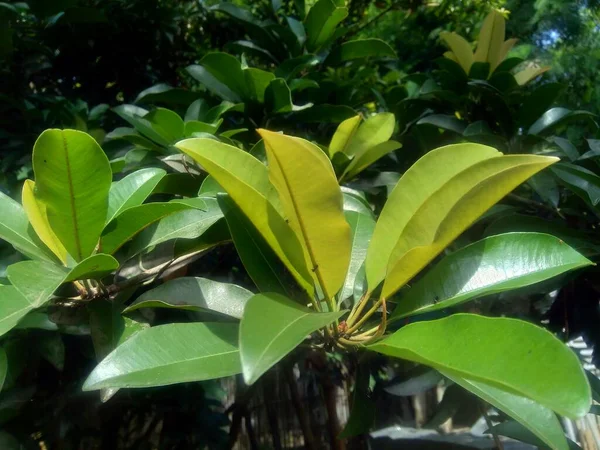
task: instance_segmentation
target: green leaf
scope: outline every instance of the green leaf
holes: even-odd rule
[[[9,266],[6,270],[7,275],[11,283],[28,301],[32,307],[39,307],[46,303],[58,287],[62,284],[66,277],[67,271],[64,267],[49,263],[40,261],[23,261]]]
[[[324,104],[320,105],[317,105],[301,111],[294,112],[292,119],[298,122],[315,123],[339,123],[346,119],[356,115],[356,111],[350,107],[345,105],[337,105]]]
[[[8,371],[8,361],[6,352],[3,347],[0,347],[0,391],[2,390]]]
[[[345,153],[345,149],[351,141],[361,122],[361,115],[357,115],[345,120],[338,126],[331,140],[328,151],[330,158],[333,158],[336,153],[340,152]]]
[[[121,139],[142,148],[158,152],[163,152],[163,147],[162,147],[151,140],[141,135],[134,128],[119,127],[107,134],[105,138],[106,141],[117,140]],[[148,122],[145,126],[152,127]],[[113,169],[113,173],[119,172]],[[112,164],[115,161],[111,161]]]
[[[100,244],[101,252],[108,254],[113,254],[123,245],[146,227],[168,215],[194,207],[180,201],[164,203],[162,202],[150,203],[132,207],[125,210],[108,223],[104,229]]]
[[[83,390],[87,391],[105,388],[122,388],[160,386],[186,382],[199,381],[224,377],[239,373],[241,369],[237,345],[238,325],[226,323],[182,323],[157,326],[139,332],[119,346],[96,366],[83,385]]]
[[[560,181],[585,201],[590,203],[592,206],[596,206],[600,201],[600,177],[587,169],[573,164],[565,163],[560,163],[551,169],[554,175],[558,177]]]
[[[189,209],[176,212],[161,219],[156,223],[152,224],[137,235],[129,247],[129,256],[135,255],[149,248],[172,239],[194,239],[199,237],[215,223],[224,216],[216,200],[211,198],[202,198],[204,209]]]
[[[353,211],[345,211],[345,218],[350,226],[352,243],[351,248],[351,255],[350,262],[343,287],[338,296],[339,300],[343,300],[353,295],[355,281],[359,270],[363,264],[366,257],[368,246],[375,226],[375,222],[373,218],[367,215]]]
[[[265,100],[265,92],[270,84],[275,80],[275,76],[273,73],[254,68],[248,68],[243,71],[245,77],[249,98],[259,103],[263,103]]]
[[[451,131],[462,135],[465,131],[466,127],[466,123],[460,120],[454,116],[449,115],[437,114],[432,114],[426,116],[418,121],[417,125],[429,124],[441,129]]]
[[[29,257],[50,262],[55,261],[50,251],[44,249],[44,245],[40,240],[30,225],[26,214],[22,206],[4,193],[0,192],[0,238],[13,246],[18,251]]]
[[[501,13],[492,9],[485,19],[480,31],[477,49],[474,55],[474,61],[481,62],[486,62],[490,63],[492,72],[506,55],[502,50],[505,37],[505,20]]]
[[[523,321],[505,318],[491,318],[468,314],[456,314],[443,319],[413,323],[402,328],[389,337],[370,346],[371,350],[391,356],[406,359],[428,365],[442,371],[450,371],[460,376],[483,382],[518,395],[523,395],[568,417],[575,418],[585,415],[591,404],[590,387],[576,355],[548,331]]]
[[[489,433],[494,433],[501,436],[505,436],[519,441],[525,443],[533,445],[541,449],[558,448],[567,448],[571,450],[581,450],[581,447],[569,439],[567,439],[567,447],[564,447],[562,440],[555,443],[553,447],[548,447],[544,441],[523,425],[516,421],[509,420],[494,426],[487,431]]]
[[[202,133],[215,134],[218,130],[222,122],[221,119],[214,124],[211,124],[199,121],[189,121],[185,123],[184,137],[194,137],[196,133]]]
[[[307,267],[302,247],[297,237],[278,211],[278,202],[275,189],[269,181],[268,171],[266,166],[248,153],[235,147],[215,141],[204,139],[189,139],[177,143],[176,147],[199,163],[227,192],[264,238],[280,259],[286,266],[304,289],[312,295],[312,278]]]
[[[330,53],[325,63],[335,65],[358,59],[367,58],[397,58],[396,54],[389,44],[379,39],[368,38],[349,41],[345,42]]]
[[[205,85],[207,89],[226,100],[234,102],[239,102],[243,99],[248,97],[246,81],[240,61],[233,56],[226,53],[218,52],[205,54],[199,65],[187,67],[189,74]]]
[[[45,204],[49,223],[53,231],[69,253],[78,262],[92,254],[97,244],[105,222],[108,206],[108,193],[110,188],[112,175],[109,162],[101,148],[93,138],[85,133],[73,130],[61,130],[54,129],[44,131],[35,143],[33,153],[33,167],[36,178],[36,197]]]
[[[352,178],[385,155],[402,147],[401,143],[394,141],[387,141],[376,145],[368,149],[364,152],[353,159],[352,160],[345,170],[343,177],[346,178]]]
[[[342,439],[367,433],[374,424],[376,415],[376,406],[375,401],[371,398],[369,386],[370,384],[370,374],[368,368],[363,364],[358,366],[357,372],[354,384],[354,389],[352,395],[352,404],[349,418],[344,428],[338,437]]]
[[[294,105],[292,101],[290,89],[286,82],[283,78],[276,78],[271,81],[266,90],[265,95],[265,101],[269,110],[275,113],[285,113],[295,111],[300,111],[312,107],[312,102],[301,106]]]
[[[269,164],[269,178],[278,191],[282,206],[291,226],[303,245],[306,260],[310,262],[312,270],[327,300],[331,299],[343,285],[350,258],[350,229],[343,215],[343,206],[342,194],[338,184],[330,161],[320,149],[308,141],[264,130],[258,130],[265,143]],[[307,183],[307,176],[312,182]]]
[[[239,329],[240,353],[244,378],[246,384],[252,384],[263,374],[302,342],[308,335],[317,330],[328,325],[342,315],[344,311],[321,313],[315,312],[281,295],[273,293],[253,295],[246,305]]]
[[[146,109],[138,107],[139,106],[125,104],[113,108],[112,111],[119,115],[122,119],[126,121],[144,136],[162,147],[167,147],[170,145],[170,141],[163,136],[155,127],[152,123],[144,117],[149,113]],[[162,151],[163,150],[159,147],[155,149]]]
[[[447,256],[423,277],[417,281],[399,301],[390,320],[398,319],[408,316],[441,309],[457,305],[478,297],[495,294],[541,282],[565,272],[594,264],[557,238],[546,234],[536,233],[510,233],[489,237],[461,249]]]
[[[126,209],[135,206],[141,205],[152,192],[159,182],[166,174],[164,170],[156,168],[145,168],[132,173],[120,180],[112,184],[109,192],[108,203],[108,211],[106,221],[108,223],[116,216]]]
[[[196,311],[215,312],[237,318],[241,318],[246,303],[253,294],[249,291],[239,286],[228,283],[223,283],[199,277],[181,277],[167,282],[142,294],[122,312],[127,313],[142,308],[169,308]]]
[[[393,379],[384,388],[387,393],[398,396],[403,396],[407,397],[419,394],[429,390],[437,386],[444,377],[439,372],[423,365],[418,365],[400,376],[399,379]]]
[[[358,128],[355,133],[351,136],[350,140],[343,150],[345,154],[352,157],[359,158],[365,153],[373,147],[389,140],[394,131],[395,123],[395,116],[391,113],[380,113],[366,119]]]
[[[554,450],[565,450],[569,448],[561,426],[555,414],[550,410],[527,398],[504,391],[485,383],[466,378],[449,371],[442,371],[444,375],[461,386],[489,403],[511,417],[518,421]]]
[[[75,266],[66,276],[64,282],[89,279],[100,279],[114,271],[119,267],[118,261],[110,255],[100,253],[91,256],[85,259]]]
[[[552,106],[558,97],[564,90],[564,86],[558,83],[547,83],[536,88],[532,93],[527,96],[518,112],[517,119],[518,123],[525,127],[529,127],[543,114]]]
[[[348,9],[344,6],[344,2],[339,0],[318,0],[310,9],[304,21],[307,36],[306,47],[311,52],[317,50],[333,36],[337,26],[348,16]]]
[[[557,128],[571,121],[585,119],[590,119],[596,116],[592,113],[587,111],[572,111],[568,109],[559,107],[555,107],[545,112],[528,130],[527,134],[534,135],[546,135],[552,132]]]
[[[22,198],[23,208],[26,213],[30,223],[37,235],[41,240],[64,265],[67,265],[68,257],[66,250],[50,226],[47,215],[46,205],[37,198],[35,194],[35,183],[31,180],[25,180],[22,191]]]
[[[218,195],[218,202],[225,216],[229,230],[239,256],[250,277],[260,292],[275,292],[292,298],[296,297],[295,281],[287,271],[263,237],[230,197],[226,195]]]
[[[59,333],[45,333],[36,341],[38,353],[59,371],[64,370],[65,350],[65,346],[61,336]]]
[[[29,302],[14,286],[0,286],[0,297],[2,300],[0,303],[0,336],[4,335],[14,327],[16,326],[20,319],[24,317],[27,313],[33,309],[32,305]]]
[[[144,119],[151,123],[154,130],[160,134],[166,142],[173,143],[182,138],[184,133],[184,123],[180,116],[175,112],[165,108],[155,108],[143,117]]]
[[[528,178],[556,161],[556,158],[539,156],[519,155],[504,155],[496,153],[464,170],[444,185],[443,189],[435,193],[423,203],[403,229],[389,259],[386,278],[382,292],[382,297],[388,297],[395,292],[422,269],[481,215],[508,193]],[[469,152],[474,144],[467,144],[463,147],[459,145],[445,148],[447,152],[454,153],[459,160],[461,151]],[[394,190],[405,186],[401,178]],[[411,189],[403,195],[415,195]],[[421,184],[419,190],[424,190]],[[369,284],[369,290],[374,288]],[[429,176],[436,175],[430,172]],[[395,197],[393,191],[391,197]]]
[[[558,204],[560,199],[560,194],[558,185],[556,179],[548,172],[540,172],[529,179],[528,183],[532,188],[541,198],[543,200],[555,208],[558,208]]]

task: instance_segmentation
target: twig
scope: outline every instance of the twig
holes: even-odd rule
[[[487,413],[483,404],[481,401],[478,401],[478,406],[480,410],[481,414],[482,414],[490,432],[492,434],[497,450],[504,450],[504,447],[497,434],[493,429],[493,424]]]
[[[352,30],[346,34],[346,37],[350,37],[353,36],[371,25],[376,22],[389,12],[399,6],[401,2],[393,2],[391,5],[376,16],[362,25],[358,25]]]

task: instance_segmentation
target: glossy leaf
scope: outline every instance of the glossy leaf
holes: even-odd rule
[[[351,239],[352,241],[350,262],[343,287],[338,296],[339,300],[345,299],[353,295],[355,281],[358,273],[365,260],[368,247],[375,225],[375,221],[371,216],[353,211],[345,211],[345,216],[351,230]]]
[[[176,212],[163,218],[155,224],[149,226],[136,236],[129,249],[129,256],[137,254],[144,250],[164,242],[174,239],[194,239],[199,237],[221,218],[224,216],[215,199],[209,198],[205,198],[201,200],[203,209],[189,209]]]
[[[114,271],[120,266],[117,260],[111,256],[106,254],[95,254],[85,259],[72,268],[65,278],[64,282],[89,279],[100,279]]]
[[[25,297],[32,307],[39,307],[46,303],[53,293],[62,283],[66,277],[67,271],[64,267],[41,261],[23,261],[9,266],[6,271],[11,284]]]
[[[341,191],[329,160],[319,148],[305,140],[264,130],[258,130],[264,141],[269,162],[269,178],[278,191],[283,210],[292,228],[302,243],[306,257],[316,278],[326,297],[330,299],[337,293],[343,284],[350,257],[350,229],[343,215]]]
[[[372,147],[367,150],[353,159],[348,166],[345,171],[344,177],[348,178],[352,178],[385,155],[402,147],[402,144],[395,141],[386,141]]]
[[[340,64],[349,61],[365,58],[397,58],[396,54],[389,44],[379,39],[371,38],[367,38],[344,42],[331,52],[326,61],[326,64]]]
[[[264,373],[301,343],[308,335],[317,330],[328,325],[342,315],[344,311],[321,313],[315,312],[281,295],[273,293],[257,294],[250,298],[245,308],[240,327],[240,354],[244,378],[247,384],[252,384]]]
[[[287,271],[263,237],[230,197],[226,195],[218,195],[218,201],[221,209],[226,219],[229,230],[239,256],[249,276],[261,292],[275,292],[292,298],[296,297],[294,290],[295,281]]]
[[[247,89],[244,74],[240,62],[233,56],[226,53],[218,52],[213,52],[205,55],[200,62],[200,66],[191,66],[187,69],[191,76],[200,81],[211,91],[225,99],[234,102],[238,102],[247,97]]]
[[[292,103],[291,92],[289,87],[283,78],[276,78],[271,81],[266,90],[265,95],[265,101],[269,110],[275,113],[284,113],[306,109],[308,107],[313,106],[310,103],[302,106],[297,106]]]
[[[591,171],[580,166],[566,163],[561,163],[552,168],[552,172],[568,187],[576,194],[584,200],[594,206],[598,205],[600,201],[600,177]]]
[[[236,374],[241,371],[237,342],[238,324],[220,323],[179,323],[157,326],[141,331],[120,345],[96,366],[83,385],[84,391],[106,388],[123,388],[160,386],[186,382],[199,381],[224,377]]]
[[[20,319],[24,317],[33,308],[29,301],[13,286],[0,286],[0,336],[5,334],[17,325]]]
[[[85,133],[73,130],[61,130],[51,129],[42,133],[34,145],[33,156],[33,166],[36,178],[36,197],[45,205],[50,226],[67,251],[78,262],[92,254],[97,244],[106,219],[108,204],[108,193],[110,188],[112,175],[109,162],[101,148],[92,137]]]
[[[123,245],[146,227],[168,215],[184,210],[193,208],[191,206],[182,202],[158,202],[156,203],[150,203],[129,208],[125,210],[105,226],[100,243],[101,252],[108,254],[113,254]]]
[[[486,383],[518,395],[523,395],[568,417],[575,418],[585,415],[589,409],[591,402],[590,388],[577,357],[571,350],[546,330],[523,321],[505,318],[492,318],[468,314],[456,314],[443,319],[413,323],[402,328],[389,337],[370,346],[371,350],[391,356],[410,360],[428,365],[442,371],[450,371],[460,376]]]
[[[307,49],[312,52],[318,49],[332,37],[338,24],[345,19],[348,14],[348,9],[344,6],[344,2],[339,0],[318,0],[310,9],[304,22],[307,36],[306,45]]]
[[[346,148],[351,141],[361,122],[361,115],[357,115],[345,120],[339,124],[331,140],[328,151],[330,158],[333,158],[335,154],[339,152],[344,153]]]
[[[278,201],[275,189],[271,184],[266,166],[248,153],[232,146],[206,139],[188,139],[175,144],[180,150],[194,159],[223,187],[268,243],[273,250],[294,276],[303,288],[312,296],[312,277],[307,266],[302,247],[298,239],[278,210]]]
[[[499,154],[480,162],[463,171],[445,184],[443,189],[435,193],[425,201],[403,229],[388,262],[387,274],[381,296],[389,297],[415,275],[480,216],[503,197],[528,178],[558,160],[552,157],[521,155],[503,155]],[[401,179],[395,190],[403,184]]]
[[[366,119],[357,129],[344,149],[344,153],[355,158],[361,157],[365,153],[373,147],[387,141],[393,133],[395,125],[395,116],[391,113],[380,113]]]
[[[442,371],[444,375],[459,385],[483,399],[506,414],[518,421],[554,450],[565,450],[569,448],[560,423],[552,411],[527,398],[504,391],[485,383],[466,378],[448,371]]]
[[[500,436],[505,436],[519,441],[525,443],[530,444],[542,449],[557,448],[565,448],[561,441],[560,444],[556,443],[554,447],[548,447],[546,443],[523,425],[516,421],[508,420],[496,425],[487,431],[489,433],[494,433]],[[581,450],[581,447],[574,442],[567,438],[567,448],[570,450]]]
[[[110,222],[113,218],[129,207],[141,205],[152,192],[159,182],[166,174],[165,170],[154,168],[145,168],[132,173],[120,180],[112,184],[109,192],[108,203],[108,210],[106,223]]]
[[[241,319],[244,307],[248,300],[253,294],[249,291],[237,285],[219,282],[199,277],[183,277],[168,281],[161,285],[144,293],[125,309],[124,314],[142,308],[169,308],[186,310],[215,312]]]
[[[555,236],[538,233],[510,233],[489,237],[459,250],[447,256],[423,277],[417,281],[399,301],[392,315],[391,320],[417,314],[447,308],[482,296],[495,294],[541,282],[565,272],[593,264]]]
[[[149,113],[146,109],[133,105],[124,104],[111,109],[117,114],[131,125],[144,136],[158,144],[158,147],[153,147],[154,150],[162,151],[162,147],[168,147],[171,142],[158,132],[150,121],[149,121],[144,117]]]
[[[27,216],[22,206],[4,193],[0,192],[0,239],[5,241],[14,246],[16,250],[32,258],[48,261],[53,261],[54,259],[50,251],[43,249],[44,245],[38,237],[29,223]]]
[[[175,112],[165,108],[155,108],[143,117],[144,119],[151,123],[155,131],[156,131],[163,137],[165,141],[171,143],[175,142],[183,137],[184,129],[184,123],[180,116]]]
[[[565,108],[555,107],[545,112],[528,130],[528,134],[539,135],[544,135],[552,132],[557,128],[573,120],[588,119],[596,116],[588,111],[572,111]]]

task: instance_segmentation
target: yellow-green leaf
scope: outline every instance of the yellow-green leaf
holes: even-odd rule
[[[393,133],[395,126],[395,116],[391,113],[381,113],[370,117],[361,124],[351,138],[344,151],[348,156],[357,158],[361,156],[373,147],[389,140]]]
[[[381,296],[387,297],[394,293],[422,269],[481,215],[520,184],[544,168],[558,160],[558,158],[532,155],[503,155],[499,152],[496,156],[480,162],[465,170],[447,182],[443,188],[429,197],[404,227],[389,259],[386,278]]]
[[[37,235],[55,255],[59,258],[62,263],[66,265],[67,261],[67,251],[54,232],[51,228],[48,219],[45,204],[40,201],[35,195],[35,183],[31,180],[26,180],[23,186],[22,195],[22,199],[23,207],[27,215],[29,221]]]
[[[500,57],[505,36],[505,18],[497,11],[493,8],[486,18],[480,31],[477,49],[474,55],[474,60],[478,62],[489,62],[491,72],[501,61]]]
[[[512,38],[507,40],[502,44],[498,60],[496,65],[490,67],[490,72],[493,72],[498,65],[504,60],[510,51],[518,41],[518,39],[514,38]]]
[[[303,288],[312,296],[313,288],[312,277],[307,265],[302,245],[278,210],[279,201],[276,190],[269,181],[269,175],[266,166],[248,153],[235,147],[210,139],[197,138],[180,141],[175,146],[199,163],[227,192],[260,233]]]
[[[336,294],[343,284],[350,259],[351,247],[350,228],[343,215],[343,197],[330,161],[318,147],[306,140],[264,130],[258,130],[265,143],[269,166],[269,178],[278,191],[283,210],[292,228],[301,241],[312,270],[326,297],[330,299]]]
[[[354,158],[346,168],[342,177],[344,179],[348,179],[352,178],[369,166],[387,154],[402,147],[401,143],[391,140],[389,141],[383,142],[370,148]]]
[[[550,66],[539,67],[535,66],[531,66],[515,74],[514,77],[518,84],[522,86],[550,69]]]
[[[466,73],[468,74],[474,61],[474,57],[470,43],[461,36],[453,32],[441,32],[440,36],[452,51],[457,61]]]
[[[360,125],[361,119],[360,114],[355,116],[341,122],[331,140],[329,148],[329,155],[332,159],[334,155],[339,152],[343,152],[351,140]]]
[[[411,218],[427,200],[431,196],[454,177],[469,167],[483,160],[502,155],[498,151],[490,147],[474,144],[459,144],[444,147],[431,151],[417,161],[410,169],[406,171],[389,196],[378,220],[368,251],[366,261],[366,273],[369,292],[372,292],[385,277],[387,263],[394,247],[398,241],[403,230]]]

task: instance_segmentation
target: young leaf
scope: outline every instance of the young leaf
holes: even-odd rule
[[[29,301],[13,286],[0,286],[0,297],[2,300],[0,303],[0,336],[5,334],[17,325],[20,319],[24,317],[33,308]]]
[[[344,311],[321,313],[315,312],[283,296],[273,293],[253,295],[246,305],[240,326],[239,340],[240,344],[240,354],[244,378],[247,384],[252,384],[263,374],[302,342],[308,335],[317,330],[328,325],[342,315]]]
[[[109,192],[108,203],[108,210],[106,223],[110,222],[113,218],[129,207],[141,205],[152,192],[158,183],[166,174],[165,170],[154,168],[145,168],[132,173],[128,175],[124,178],[112,184]]]
[[[238,325],[226,323],[179,323],[157,326],[141,331],[120,345],[96,366],[83,385],[83,390],[87,391],[105,388],[122,388],[160,386],[186,382],[199,381],[224,377],[240,373],[241,369],[237,345]]]
[[[490,70],[493,71],[501,61],[501,55],[503,48],[505,33],[505,18],[497,11],[493,8],[484,21],[480,31],[477,49],[474,55],[474,61],[490,63]]]
[[[345,211],[345,216],[351,230],[351,255],[350,262],[343,287],[339,294],[339,300],[343,300],[353,295],[355,281],[359,270],[363,264],[366,257],[367,250],[375,225],[375,221],[371,216],[353,211]]]
[[[228,283],[223,283],[199,277],[183,277],[168,281],[161,285],[144,293],[122,312],[127,313],[142,308],[149,308],[154,307],[180,309],[184,310],[216,312],[237,318],[241,318],[246,303],[253,294],[249,291],[239,286]]]
[[[386,141],[372,147],[354,158],[346,168],[342,177],[343,178],[351,179],[363,170],[387,154],[402,147],[402,144],[395,141]]]
[[[470,43],[461,36],[453,32],[443,32],[439,34],[451,50],[456,60],[467,74],[469,73],[474,60],[474,56],[471,47]]]
[[[108,204],[108,193],[110,188],[112,175],[109,162],[102,149],[92,137],[80,131],[51,129],[43,132],[35,143],[33,153],[33,167],[36,179],[36,197],[45,205],[50,226],[67,251],[77,262],[92,254],[97,244],[106,219]]]
[[[371,350],[391,356],[410,360],[428,365],[442,371],[450,371],[464,377],[489,384],[512,393],[525,396],[570,418],[577,418],[586,414],[591,404],[590,387],[576,355],[548,331],[523,321],[505,318],[491,318],[468,314],[456,314],[443,319],[413,323],[402,328],[389,337],[370,346]]]
[[[395,125],[395,116],[391,113],[380,113],[366,119],[358,128],[345,148],[344,153],[352,157],[357,158],[361,157],[365,153],[373,147],[389,140],[394,131]]]
[[[348,14],[348,9],[344,6],[344,2],[340,0],[318,0],[310,9],[304,21],[307,36],[306,47],[311,52],[316,51],[332,37],[338,24],[345,19]]]
[[[35,195],[35,183],[31,180],[25,180],[22,192],[22,199],[23,207],[32,226],[38,236],[61,262],[65,265],[67,264],[67,252],[63,245],[50,227],[48,220],[46,209],[46,205],[39,200]]]
[[[273,250],[294,276],[303,288],[311,295],[313,291],[312,277],[307,266],[302,245],[290,227],[278,211],[279,200],[276,191],[269,181],[268,171],[265,165],[246,152],[235,147],[215,141],[204,139],[189,139],[177,143],[176,147],[197,161],[227,192],[268,243]]]
[[[51,252],[45,249],[43,244],[30,225],[26,214],[22,206],[4,193],[0,192],[0,239],[5,241],[14,246],[15,249],[29,257],[50,262],[54,262]]]
[[[70,271],[65,277],[64,282],[88,279],[100,279],[119,268],[119,262],[112,256],[105,254],[95,254],[83,260],[73,268]]]
[[[174,202],[162,202],[150,203],[132,207],[125,210],[106,225],[102,234],[100,245],[101,251],[108,254],[113,254],[123,245],[146,227],[168,215],[184,210],[193,208],[194,207],[180,201]]]
[[[442,371],[445,376],[469,391],[473,393],[516,420],[528,429],[553,450],[568,450],[568,445],[560,423],[552,411],[527,398],[504,391],[485,383],[466,378],[450,371]]]
[[[269,164],[269,178],[278,191],[284,212],[292,228],[302,243],[308,260],[319,284],[327,299],[331,299],[339,290],[343,284],[350,257],[350,229],[343,215],[343,204],[342,195],[330,162],[319,148],[305,140],[264,130],[258,130],[265,143]]]
[[[446,257],[413,285],[406,295],[401,298],[393,312],[390,320],[445,308],[459,304],[475,298],[498,293],[538,283],[565,272],[593,264],[587,259],[556,237],[539,233],[509,233],[486,238],[457,251]]]
[[[553,157],[521,155],[505,155],[483,161],[464,171],[445,184],[443,189],[431,196],[408,222],[402,231],[399,239],[393,250],[389,260],[387,274],[382,293],[382,297],[388,297],[395,292],[416,274],[477,219],[482,214],[525,180],[557,160]]]
[[[23,261],[18,263],[11,265],[6,269],[7,275],[12,284],[28,301],[32,307],[40,307],[49,299],[54,292],[63,282],[67,274],[67,269],[57,265],[40,261]]]
[[[345,153],[345,149],[351,141],[361,122],[361,115],[357,115],[345,120],[339,124],[331,140],[328,151],[330,158],[333,158],[336,153],[340,152]]]

